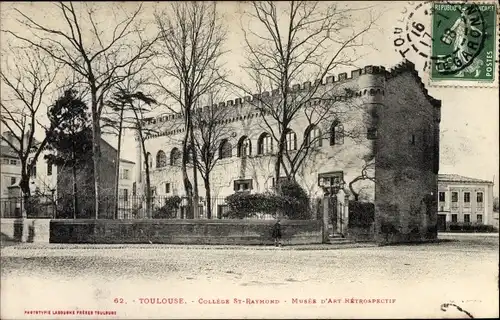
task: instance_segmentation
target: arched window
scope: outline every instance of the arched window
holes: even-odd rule
[[[286,150],[296,150],[297,148],[297,139],[296,135],[294,131],[290,129],[287,129],[286,134],[286,138],[285,142],[286,146]]]
[[[159,150],[157,153],[156,158],[156,167],[159,168],[165,167],[167,165],[167,161],[165,152],[163,150]]]
[[[258,154],[268,154],[272,153],[273,149],[273,144],[272,137],[267,133],[262,133],[258,141]]]
[[[230,158],[232,155],[232,146],[227,139],[225,139],[220,143],[219,150],[219,158],[221,159],[226,158]]]
[[[182,155],[179,149],[178,148],[174,148],[171,150],[170,157],[170,165],[180,165],[181,157]]]
[[[344,143],[344,128],[340,121],[336,120],[332,123],[332,124],[330,132],[330,145],[340,145]]]
[[[148,152],[146,156],[146,160],[145,161],[147,162],[149,169],[152,169],[153,167],[153,161],[151,153]]]
[[[250,156],[252,151],[252,149],[251,140],[246,136],[244,136],[240,138],[238,144],[237,156],[239,157],[243,157]]]
[[[321,131],[316,125],[311,125],[306,129],[305,134],[306,145],[309,146],[316,146],[320,147],[322,146],[322,142]]]

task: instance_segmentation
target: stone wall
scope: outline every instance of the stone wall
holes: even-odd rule
[[[50,219],[13,219],[3,218],[0,220],[2,239],[2,241],[26,242],[45,243],[49,243],[50,225]]]
[[[105,244],[118,243],[188,244],[264,245],[274,243],[270,232],[275,221],[263,220],[75,220],[52,220],[50,224],[50,243],[101,243]],[[282,240],[285,245],[296,244],[313,244],[322,242],[322,232],[321,221],[282,220]]]

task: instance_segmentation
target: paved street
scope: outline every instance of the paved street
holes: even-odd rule
[[[242,317],[334,317],[468,317],[453,307],[441,310],[442,303],[454,303],[477,317],[495,317],[498,313],[498,236],[447,235],[440,236],[447,241],[433,244],[383,247],[346,248],[335,250],[289,250],[277,248],[228,248],[224,250],[178,246],[159,246],[149,249],[145,246],[100,246],[47,245],[43,248],[13,245],[1,249],[2,319],[30,317],[36,319],[61,318],[77,319],[84,318],[161,318],[204,317],[219,318]],[[25,315],[25,311],[93,312],[93,316],[73,315]],[[96,310],[116,312],[113,316],[96,314]]]

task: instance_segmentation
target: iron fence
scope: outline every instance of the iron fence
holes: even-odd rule
[[[38,195],[25,198],[17,197],[0,198],[0,217],[5,218],[22,218],[22,212],[25,211],[27,218],[54,218],[56,214],[56,203],[51,195]]]
[[[171,196],[153,196],[148,200],[146,196],[136,195],[132,196],[119,196],[116,202],[112,197],[100,197],[98,219],[182,219],[195,218],[190,216],[189,203],[187,197]],[[85,195],[79,195],[75,197],[68,195],[64,197],[57,198],[52,195],[38,195],[30,197],[28,201],[21,197],[0,198],[0,204],[1,218],[20,218],[25,208],[27,218],[34,218],[81,219],[94,217],[94,197]],[[198,203],[194,204],[197,212],[197,218],[204,219],[229,219],[228,213],[231,209],[227,202],[225,197],[215,197],[208,200],[200,196]],[[318,219],[321,215],[320,199],[310,198],[311,219]],[[255,214],[248,218],[257,219],[274,219],[276,214],[254,210]]]

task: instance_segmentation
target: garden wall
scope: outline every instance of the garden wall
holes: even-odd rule
[[[51,220],[50,225],[50,243],[101,243],[105,244],[120,243],[186,244],[260,245],[272,244],[271,230],[275,221],[271,220],[177,220],[163,219],[141,220],[101,220]],[[313,244],[322,242],[322,230],[321,221],[313,220],[282,220],[282,240],[284,244]]]
[[[50,227],[50,219],[16,219],[2,218],[0,220],[2,241],[28,242],[49,243]]]

